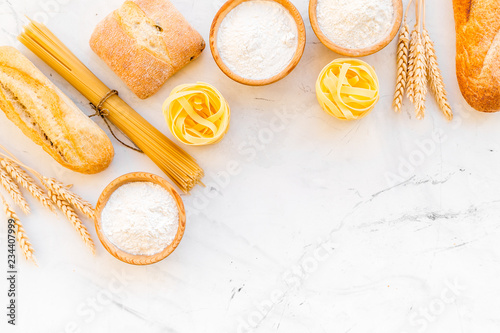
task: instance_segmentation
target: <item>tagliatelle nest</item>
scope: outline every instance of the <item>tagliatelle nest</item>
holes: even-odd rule
[[[363,61],[356,59],[349,59],[341,58],[333,61],[324,68],[320,74],[316,83],[316,92],[318,100],[323,109],[329,114],[339,119],[346,120],[353,120],[362,118],[372,111],[379,99],[379,82],[375,71],[372,66]]]
[[[163,108],[164,115],[168,126],[173,135],[180,141],[188,145],[205,145],[217,143],[223,138],[229,128],[230,116],[230,109],[227,102],[219,91],[214,87],[206,83],[198,82],[199,83],[181,85],[173,89],[170,95],[164,103]]]

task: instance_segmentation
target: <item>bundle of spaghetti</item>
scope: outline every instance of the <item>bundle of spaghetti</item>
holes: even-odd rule
[[[106,118],[110,121],[153,161],[181,190],[187,193],[197,184],[201,182],[204,172],[190,155],[176,145],[135,111],[118,96],[114,95],[107,99],[103,106],[106,111]],[[94,105],[98,105],[111,90],[91,72],[54,34],[43,24],[31,21],[18,38],[22,43],[63,77]]]

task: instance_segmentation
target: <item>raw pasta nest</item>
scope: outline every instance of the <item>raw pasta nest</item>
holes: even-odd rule
[[[206,83],[198,82],[199,83],[181,85],[173,89],[170,95],[163,104],[163,112],[170,130],[175,137],[180,141],[188,145],[205,145],[217,143],[223,138],[229,128],[230,116],[230,109],[226,101],[219,91],[214,87]]]
[[[317,98],[322,108],[329,114],[339,119],[346,120],[352,120],[359,119],[367,115],[375,106],[379,99],[379,82],[375,70],[368,64],[362,60],[341,58],[333,61],[324,68],[320,74],[316,83],[316,90]]]

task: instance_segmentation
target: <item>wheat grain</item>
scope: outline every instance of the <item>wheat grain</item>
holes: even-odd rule
[[[405,22],[399,36],[398,48],[397,57],[397,76],[396,87],[393,102],[393,107],[396,112],[400,112],[402,107],[403,98],[405,89],[408,83],[407,81],[408,77],[408,60],[410,39],[409,38],[409,28],[407,23]]]
[[[447,98],[447,93],[444,85],[444,81],[438,64],[437,57],[435,51],[434,44],[432,41],[428,32],[424,26],[422,35],[425,45],[426,58],[427,56],[428,77],[429,85],[436,99],[441,110],[445,116],[449,120],[453,120],[453,115],[452,110]]]
[[[0,182],[5,189],[9,194],[17,205],[22,209],[25,214],[30,214],[30,208],[19,187],[6,170],[2,167],[0,167]]]
[[[43,206],[49,209],[53,212],[55,212],[54,206],[52,202],[41,187],[37,185],[34,179],[18,165],[14,161],[4,158],[0,159],[0,163],[4,168],[10,175],[19,184],[30,192],[34,198],[41,202]]]
[[[93,220],[95,211],[91,204],[82,198],[71,191],[62,183],[53,178],[42,177],[41,181],[47,189],[51,191],[59,196],[69,203],[83,214],[89,218]]]
[[[91,250],[95,256],[95,246],[93,241],[87,229],[82,222],[74,210],[66,200],[52,191],[53,190],[48,189],[48,195],[57,206],[63,212],[67,219],[71,222],[73,226],[77,231],[87,247]]]
[[[3,203],[4,210],[8,220],[13,220],[16,227],[16,240],[21,251],[26,260],[31,261],[37,265],[36,258],[34,254],[34,250],[21,222],[16,213],[10,208],[8,204],[2,196],[1,199]]]
[[[417,119],[423,119],[425,112],[425,103],[427,91],[427,66],[426,61],[425,50],[421,34],[418,30],[416,36],[417,39],[415,65],[415,98],[414,96],[415,103],[416,115]]]

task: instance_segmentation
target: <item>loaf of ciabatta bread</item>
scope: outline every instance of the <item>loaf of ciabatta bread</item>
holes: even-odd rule
[[[74,171],[90,174],[99,172],[107,168],[113,159],[114,153],[113,147],[109,139],[103,131],[76,106],[71,100],[54,85],[24,56],[16,48],[5,46],[0,48],[0,108],[12,122],[18,126],[24,134],[41,147],[62,165]]]
[[[496,112],[500,110],[500,0],[453,0],[456,31],[456,46],[457,50],[456,61],[457,78],[462,94],[469,105],[479,111],[486,112]]]
[[[178,10],[167,0],[137,0],[133,1],[125,1],[121,7],[110,14],[97,25],[90,39],[90,45],[92,49],[125,83],[138,97],[144,99],[156,93],[171,76],[200,55],[205,47],[205,42],[199,33],[194,30]]]

